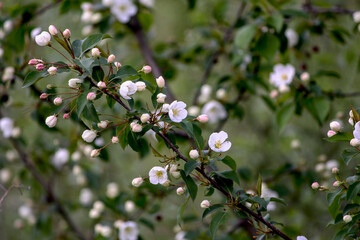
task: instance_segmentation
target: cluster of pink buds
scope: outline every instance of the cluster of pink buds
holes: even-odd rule
[[[338,121],[332,121],[330,124],[330,129],[327,133],[327,136],[330,137],[334,136],[336,134],[341,130],[342,126],[340,122]]]

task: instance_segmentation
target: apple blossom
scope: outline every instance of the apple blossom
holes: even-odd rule
[[[351,146],[355,147],[359,147],[360,145],[360,140],[356,138],[352,138],[354,139],[351,139],[350,144]]]
[[[40,95],[40,99],[46,99],[49,95],[47,93],[43,93]]]
[[[198,159],[199,155],[199,152],[196,150],[194,149],[190,151],[189,154],[190,158],[194,159]]]
[[[226,118],[227,117],[227,113],[223,105],[217,101],[213,100],[204,105],[201,112],[202,114],[206,114],[208,117],[209,123],[215,123]]]
[[[96,98],[96,94],[93,92],[89,92],[87,95],[87,99],[88,101],[92,101]]]
[[[51,35],[48,32],[44,31],[43,32],[36,36],[35,39],[36,43],[40,46],[47,46],[49,43],[51,39]]]
[[[343,216],[343,221],[346,223],[348,223],[352,221],[352,217],[350,215],[347,215]]]
[[[337,167],[333,167],[335,168],[331,168],[333,169],[331,170],[333,174],[335,174],[339,173],[339,169]]]
[[[184,194],[185,193],[185,189],[186,188],[181,187],[177,188],[176,192],[178,196],[179,194],[179,196]]]
[[[52,157],[51,162],[57,169],[59,169],[65,164],[69,161],[70,155],[69,151],[66,149],[62,148],[62,149],[57,150],[54,156]]]
[[[128,100],[132,98],[129,96],[131,96],[136,93],[137,89],[137,88],[136,84],[131,81],[125,81],[125,82],[121,84],[119,92],[120,94],[123,98]]]
[[[303,72],[300,76],[301,81],[306,82],[310,79],[310,74],[307,72]]]
[[[71,36],[71,31],[69,29],[65,29],[63,32],[63,35],[65,39],[69,39]]]
[[[106,87],[106,86],[105,82],[101,81],[97,83],[97,86],[101,89],[107,88]]]
[[[93,149],[90,154],[91,159],[92,158],[95,158],[99,156],[100,154],[100,149]]]
[[[113,136],[111,140],[113,142],[111,143],[115,143],[114,144],[119,142],[119,138],[117,136]]]
[[[91,53],[92,56],[96,58],[100,57],[100,53],[101,54],[99,49],[97,48],[92,48]]]
[[[56,97],[53,102],[54,104],[54,105],[58,106],[62,104],[62,98],[60,97]]]
[[[302,236],[297,236],[296,240],[308,240],[306,237]]]
[[[127,213],[131,213],[134,212],[135,209],[135,205],[133,201],[127,200],[124,205],[125,210]]]
[[[132,125],[131,123],[131,130],[134,132],[141,132],[142,130],[142,126],[141,125],[137,123],[133,123]]]
[[[108,56],[107,62],[109,63],[113,63],[115,59],[116,58],[114,54],[112,54]]]
[[[103,121],[105,120],[101,121],[96,125],[100,128],[105,129],[108,125],[107,121]]]
[[[102,17],[101,13],[94,13],[96,14],[92,14],[90,20],[92,24],[96,24],[100,22],[102,18]]]
[[[166,94],[161,93],[157,94],[157,102],[160,103],[164,103],[167,96],[165,95]]]
[[[209,119],[208,115],[204,114],[200,115],[195,119],[202,123],[207,123]]]
[[[40,63],[43,63],[43,61],[39,59],[31,59],[30,61],[29,59],[28,65],[36,65]]]
[[[146,89],[146,85],[145,82],[141,81],[139,81],[135,83],[136,87],[137,87],[137,91],[139,91],[140,92],[145,90]]]
[[[210,135],[208,143],[211,150],[212,150],[216,152],[225,152],[229,150],[231,146],[231,142],[225,140],[228,138],[228,134],[226,132],[222,131],[218,133],[215,132]]]
[[[207,200],[203,200],[200,205],[202,209],[203,208],[209,208],[210,206],[210,202]]]
[[[188,108],[188,114],[192,116],[195,116],[199,114],[200,110],[201,109],[197,106],[192,106]]]
[[[58,30],[57,29],[54,25],[50,25],[48,31],[49,29],[50,34],[53,35],[57,35],[58,34]]]
[[[45,121],[46,125],[51,128],[52,128],[56,125],[57,121],[57,117],[56,115],[52,115],[52,116],[47,117]]]
[[[329,130],[327,133],[328,138],[329,137],[333,137],[332,136],[336,135],[336,132],[332,130]]]
[[[292,29],[288,28],[289,29],[286,29],[285,33],[286,39],[287,37],[289,47],[295,47],[293,46],[297,45],[299,38],[298,33]]]
[[[42,27],[39,27],[35,28],[31,31],[30,36],[31,34],[31,38],[35,40],[35,37],[40,34],[42,29],[40,28]]]
[[[45,69],[45,65],[41,63],[40,63],[38,64],[37,64],[35,68],[37,69],[35,70],[41,71]]]
[[[139,2],[143,5],[149,8],[153,7],[154,5],[154,0],[140,0]]]
[[[66,113],[63,115],[63,119],[67,119],[70,118],[70,113]]]
[[[149,172],[149,179],[150,183],[155,184],[153,185],[159,184],[163,184],[168,178],[166,170],[163,168],[158,166],[154,166]]]
[[[181,101],[176,101],[176,100],[172,102],[169,107],[169,116],[171,120],[171,121],[179,123],[180,122],[187,117],[187,110],[184,108],[186,108],[186,104],[185,103]]]
[[[223,88],[221,88],[217,90],[216,93],[216,98],[220,100],[226,101],[228,97],[227,91]]]
[[[312,189],[316,190],[320,188],[320,186],[318,182],[313,182],[311,186]]]
[[[276,64],[274,67],[274,71],[270,74],[270,83],[279,88],[282,86],[284,86],[289,84],[292,82],[293,78],[295,75],[295,68],[291,65],[290,64],[284,65],[280,64]]]
[[[163,104],[161,108],[161,112],[166,113],[170,112],[169,111],[169,109],[170,105],[166,103],[164,104]]]
[[[90,210],[89,213],[89,218],[94,219],[99,218],[101,214],[101,212],[96,209],[95,210],[94,208]]]
[[[142,66],[144,67],[140,70],[142,71],[146,74],[151,73],[152,69],[151,66],[147,65],[146,66]]]
[[[337,121],[332,121],[330,124],[330,129],[336,132],[340,131],[341,127],[341,123]]]
[[[336,181],[333,183],[333,187],[338,187],[343,183],[339,181]]]
[[[355,11],[352,16],[353,16],[353,19],[355,23],[360,23],[360,11]]]
[[[126,0],[117,0],[112,6],[110,10],[111,10],[111,12],[119,22],[124,23],[125,23],[129,22],[130,18],[136,14],[137,10],[136,4],[135,6],[132,1]]]
[[[360,141],[360,122],[358,122],[355,124],[355,128],[353,132],[354,138],[359,139]]]
[[[8,138],[12,136],[12,132],[14,127],[14,123],[12,119],[8,117],[5,117],[0,119],[0,130],[2,131],[4,138]]]
[[[122,65],[120,62],[115,62],[114,64],[117,69],[118,71],[119,69]]]
[[[117,184],[113,182],[112,182],[107,185],[106,194],[106,196],[110,198],[115,198],[119,193],[119,189]]]
[[[140,121],[143,123],[147,123],[150,119],[151,118],[150,114],[146,113],[144,114],[142,114],[140,118]]]
[[[3,81],[6,82],[11,80],[15,77],[14,72],[15,74],[15,70],[14,67],[9,66],[5,68],[4,71],[2,78]]]
[[[126,221],[121,224],[119,230],[119,239],[124,240],[136,240],[138,239],[139,231],[136,223],[132,221]]]
[[[139,177],[138,178],[134,178],[132,181],[132,185],[135,187],[139,187],[143,182],[143,178]]]
[[[96,137],[96,132],[92,130],[86,130],[82,133],[82,137],[84,141],[89,142],[87,143],[93,142]]]
[[[50,75],[55,75],[57,72],[57,68],[53,66],[51,68],[50,66],[48,70],[47,70]]]
[[[162,76],[160,76],[157,78],[156,79],[157,86],[160,88],[163,88],[165,85],[165,81],[163,77]]]

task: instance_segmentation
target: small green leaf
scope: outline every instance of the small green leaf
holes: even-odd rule
[[[185,163],[184,168],[185,175],[188,176],[194,169],[200,165],[200,162],[199,162],[195,160],[189,160],[189,161]]]
[[[75,57],[78,57],[76,58],[80,57],[82,51],[81,50],[81,46],[83,41],[78,39],[76,41],[75,39],[72,43],[72,47],[74,52]]]
[[[220,172],[216,172],[218,175],[224,178],[232,180],[232,181],[238,183],[236,184],[240,184],[239,178],[238,177],[235,171],[224,171]]]
[[[282,107],[276,114],[276,120],[279,130],[282,130],[283,128],[288,122],[294,113],[295,111],[295,104],[294,106],[293,102]]]
[[[270,201],[275,202],[281,203],[282,204],[286,206],[288,206],[288,205],[284,199],[280,198],[271,197],[270,200]]]
[[[182,216],[184,211],[186,207],[188,202],[189,202],[190,196],[189,196],[186,201],[179,210],[177,216],[177,222],[180,227],[181,227]]]
[[[351,142],[349,141],[353,138],[353,134],[349,132],[340,132],[336,134],[329,138],[322,138],[326,141],[331,142],[341,142],[339,141],[347,142]]]
[[[246,49],[249,45],[251,41],[254,37],[256,32],[256,26],[254,25],[246,25],[241,28],[235,33],[235,37],[234,42],[236,47],[240,49]]]
[[[128,124],[126,127],[125,126],[122,125],[118,127],[116,131],[116,135],[118,135],[119,137],[119,142],[122,148],[125,150],[125,149],[128,144],[128,136],[130,131],[130,127]],[[120,131],[122,131],[123,132],[119,135]],[[124,126],[125,127],[125,128],[124,130]]]
[[[257,188],[258,196],[261,196],[262,192],[262,179],[260,173],[258,179],[257,184]]]
[[[350,161],[360,153],[356,148],[347,148],[349,149],[345,149],[341,154],[341,156],[344,161],[346,165],[348,165]]]
[[[360,190],[360,181],[357,181],[349,185],[347,193],[347,200],[351,201],[352,200],[356,197]]]
[[[282,28],[284,20],[283,15],[279,13],[275,13],[275,14],[268,18],[268,23],[272,26],[274,27],[277,32],[281,32],[280,31]]]
[[[256,49],[260,54],[260,55],[264,57],[270,62],[273,60],[274,56],[279,49],[280,47],[280,43],[279,38],[274,35],[270,34],[266,34],[260,38],[256,45]]]
[[[215,235],[219,227],[220,226],[225,223],[225,222],[227,218],[228,214],[226,211],[222,211],[217,213],[213,216],[213,217],[210,224],[210,232],[212,239],[215,239]]]
[[[229,156],[228,155],[224,157],[221,161],[228,166],[229,166],[235,173],[237,168],[235,160]]]
[[[181,176],[185,183],[188,191],[193,201],[196,199],[196,195],[197,195],[198,188],[195,182],[191,177],[192,176],[187,176],[184,171],[185,170],[180,170],[180,172]]]
[[[204,210],[202,217],[203,220],[208,214],[209,214],[217,210],[219,210],[219,209],[224,207],[224,206],[220,204],[215,204],[217,205],[213,205],[208,208]]]
[[[109,38],[112,38],[109,35],[105,34],[98,33],[100,34],[96,34],[88,36],[87,38],[83,40],[82,47],[82,53],[86,53],[85,52],[91,49],[101,42],[101,40]]]
[[[314,97],[305,100],[305,106],[307,109],[316,120],[318,121],[319,125],[322,125],[328,114],[330,110],[330,102],[324,97]]]
[[[24,81],[22,88],[25,88],[30,86],[34,84],[38,81],[50,75],[49,74],[47,71],[39,72],[41,71],[33,71],[29,73],[28,73],[25,78]]]
[[[120,67],[116,74],[116,77],[119,78],[125,78],[129,76],[135,76],[140,74],[132,67],[128,65],[123,65],[125,66]]]
[[[86,92],[81,93],[77,99],[76,102],[77,100],[77,113],[79,117],[82,113],[88,101],[87,98],[88,91],[84,91]]]
[[[341,188],[333,192],[329,192],[327,195],[328,206],[328,210],[333,219],[335,219],[338,211],[340,207],[340,199],[343,195],[342,189]]]

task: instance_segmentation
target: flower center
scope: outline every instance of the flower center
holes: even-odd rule
[[[173,115],[175,116],[179,116],[179,110],[177,109],[172,109]]]
[[[131,227],[127,227],[124,229],[126,233],[131,233],[132,232],[132,228]]]
[[[282,80],[285,81],[288,79],[288,75],[286,74],[282,74],[281,77]]]
[[[120,8],[121,11],[125,12],[127,9],[126,5],[121,5]]]
[[[215,143],[215,148],[220,149],[222,146],[222,144],[220,140],[217,140]]]
[[[162,177],[163,176],[163,172],[161,171],[157,171],[156,174],[158,177]]]

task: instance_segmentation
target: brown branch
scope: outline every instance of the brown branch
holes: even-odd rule
[[[200,94],[201,88],[208,80],[209,77],[215,64],[216,63],[217,63],[219,57],[223,51],[223,46],[219,46],[219,48],[215,51],[210,59],[207,64],[204,71],[202,79],[199,86],[197,88],[193,98],[192,105],[197,105],[198,101],[198,98]],[[226,31],[223,39],[223,43],[221,43],[225,46],[231,40],[233,31],[239,18],[242,16],[244,11],[246,7],[246,3],[244,0],[241,4],[235,20],[233,24]]]
[[[312,14],[325,14],[329,13],[340,14],[352,14],[356,11],[354,10],[352,10],[340,7],[341,6],[335,6],[331,8],[324,8],[316,7],[312,5],[310,0],[307,0],[303,5],[303,9],[307,12],[311,13]]]
[[[152,70],[152,72],[155,78],[162,76],[162,72],[156,61],[154,57],[154,55],[147,40],[141,25],[137,17],[136,15],[128,24],[128,26],[135,36],[139,45],[141,52],[142,53],[144,57],[146,62],[151,66]],[[166,85],[167,99],[170,103],[176,99],[174,95],[168,85]]]
[[[1,198],[0,199],[0,208],[1,206],[4,201],[6,197],[10,192],[11,190],[15,188],[19,188],[23,186],[15,185],[11,185],[8,189],[4,188],[1,184],[1,187],[5,192]]]

